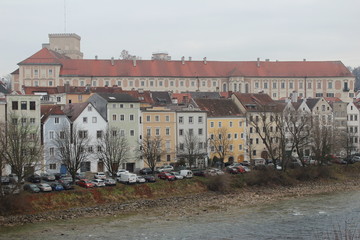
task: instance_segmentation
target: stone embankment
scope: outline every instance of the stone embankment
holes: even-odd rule
[[[86,207],[74,208],[58,211],[52,211],[34,214],[0,217],[0,226],[9,226],[46,221],[72,219],[82,217],[109,216],[119,216],[129,214],[135,214],[154,215],[166,212],[168,217],[197,215],[212,211],[226,211],[233,207],[242,207],[273,202],[278,200],[317,194],[356,190],[360,190],[360,180],[350,180],[345,182],[332,182],[326,181],[302,183],[298,185],[290,187],[277,186],[269,187],[248,187],[240,189],[233,193],[223,194],[212,192],[207,192],[182,196],[164,198],[136,200],[130,202],[106,204],[92,207]]]

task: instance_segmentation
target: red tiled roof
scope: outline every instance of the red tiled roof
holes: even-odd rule
[[[191,98],[191,94],[189,93],[172,93],[171,96],[172,98],[177,99],[179,105],[180,104],[185,103],[189,102],[189,101]]]
[[[18,64],[61,64],[60,76],[98,76],[121,77],[223,77],[239,76],[252,77],[339,77],[353,77],[350,71],[345,67],[341,61],[278,61],[274,62],[266,61],[259,61],[259,68],[256,61],[207,61],[206,64],[202,61],[186,61],[183,65],[181,61],[136,60],[136,67],[133,66],[133,60],[113,60],[109,60],[71,59],[65,56],[50,50],[44,48]]]
[[[336,97],[324,97],[325,100],[329,103],[338,102],[342,102],[342,100]]]
[[[19,65],[26,64],[61,64],[61,61],[59,60],[67,60],[71,59],[69,58],[64,55],[58,53],[54,51],[50,50],[46,48],[42,48],[42,49],[33,55],[19,63],[18,62]]]
[[[87,89],[87,87],[84,87],[70,86],[67,92],[67,93],[71,94],[88,93],[122,93],[124,92],[121,87],[91,87]],[[24,89],[25,94],[29,94],[31,95],[35,93],[36,92],[47,92],[48,94],[65,93],[66,93],[66,91],[65,86],[51,87],[35,87],[23,86],[23,91]]]
[[[61,106],[57,105],[41,105],[41,122],[44,123],[49,116],[52,115],[64,115],[64,113],[61,109]]]

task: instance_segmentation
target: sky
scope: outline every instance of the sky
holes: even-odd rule
[[[86,59],[92,59],[97,55],[99,59],[119,58],[122,50],[126,49],[131,54],[146,59],[151,59],[152,52],[165,51],[175,60],[180,60],[183,55],[187,60],[190,55],[193,60],[201,60],[206,56],[208,61],[255,61],[257,58],[283,61],[301,61],[305,59],[312,61],[340,60],[347,66],[356,67],[360,66],[360,0],[354,0],[233,0],[184,0],[180,1],[162,0],[140,0],[134,1],[110,0],[0,0],[0,77],[8,74],[17,69],[17,64],[41,49],[41,43],[48,43],[48,33],[75,33],[81,36],[81,49]]]

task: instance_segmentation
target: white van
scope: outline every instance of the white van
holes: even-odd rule
[[[185,178],[192,178],[193,176],[193,172],[190,170],[180,170],[180,175],[184,177]]]
[[[121,173],[119,177],[117,179],[118,182],[129,184],[136,183],[137,175],[132,173],[126,172],[122,172],[124,173]]]

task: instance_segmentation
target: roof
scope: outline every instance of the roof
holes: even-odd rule
[[[235,93],[234,94],[247,111],[253,112],[264,111],[264,110],[268,111],[272,111],[276,110],[279,105],[267,94],[263,93],[237,93],[239,92]]]
[[[192,98],[206,98],[217,99],[221,98],[221,96],[219,92],[189,92]]]
[[[60,65],[62,64],[60,60],[69,59],[71,58],[67,57],[66,56],[46,48],[42,48],[42,49],[34,54],[28,58],[17,64],[20,65],[44,64],[49,65]]]
[[[242,116],[242,114],[240,110],[236,105],[231,99],[208,99],[204,98],[200,99],[201,98],[197,99],[193,99],[193,100],[201,110],[207,111],[208,115],[208,117],[217,117],[236,116]]]
[[[101,97],[105,99],[108,102],[138,102],[140,101],[129,94],[125,93],[95,93],[97,94]]]
[[[47,87],[35,87],[23,86],[23,90],[25,94],[33,94],[37,92],[45,92],[49,94],[66,93],[70,94],[99,93],[120,93],[124,92],[121,87],[88,87],[84,86],[84,87],[71,86],[67,86]]]
[[[151,92],[151,95],[152,99],[156,106],[157,105],[163,105],[172,104],[172,101],[169,92],[154,91],[156,92]]]
[[[59,105],[41,105],[41,122],[44,123],[50,115],[65,115],[63,111],[61,110],[61,106]]]
[[[10,93],[5,86],[6,85],[1,82],[0,83],[0,93],[6,94]]]
[[[76,120],[78,117],[89,104],[92,104],[88,102],[83,102],[85,103],[74,103],[65,105],[63,111],[68,117],[72,122]]]
[[[60,76],[90,76],[129,77],[192,77],[196,78],[201,77],[234,77],[238,76],[251,77],[353,77],[352,73],[347,69],[341,61],[278,61],[274,62],[268,61],[205,61],[185,61],[184,64],[180,61],[137,60],[135,66],[132,60],[118,60],[78,59],[71,59],[63,55],[46,48],[43,48],[32,56],[19,63],[19,65],[26,64],[61,64]]]
[[[320,99],[321,98],[308,98],[307,100],[306,98],[306,103],[310,109],[310,110],[314,110],[313,109]]]

